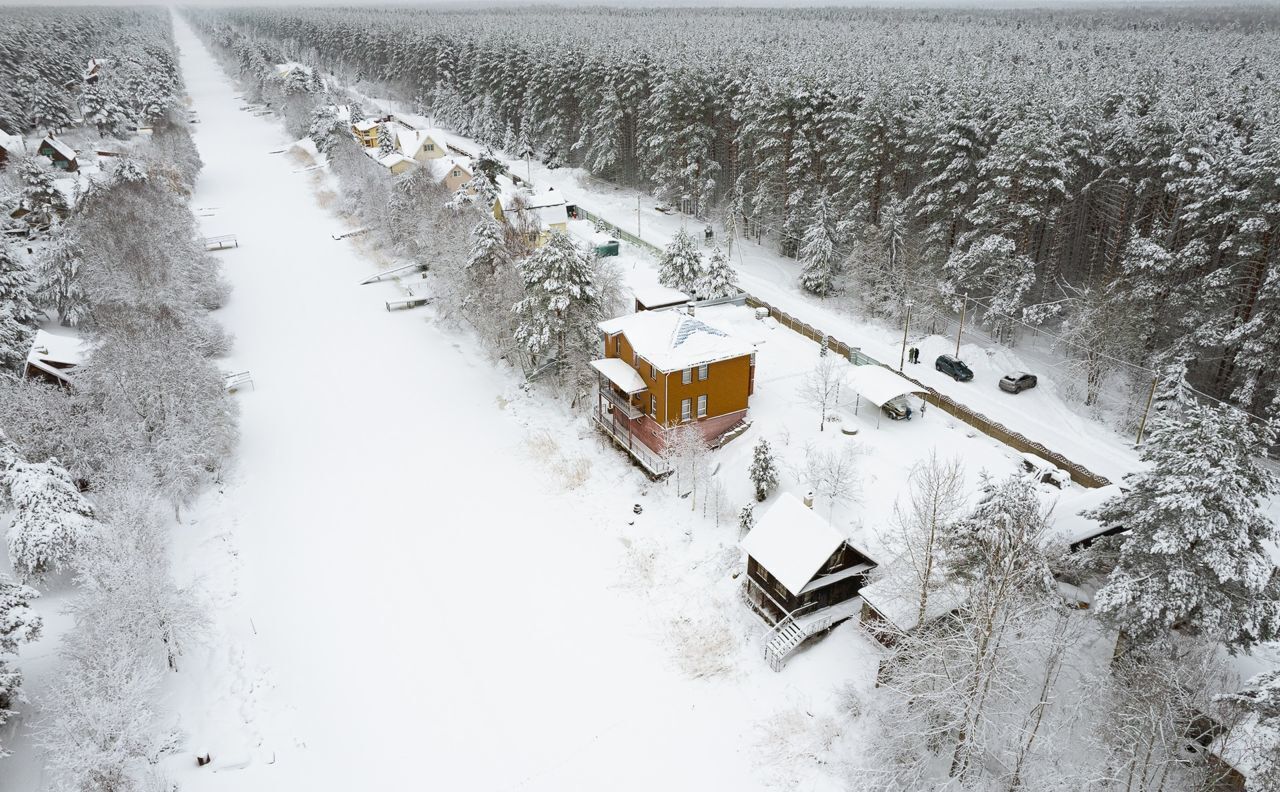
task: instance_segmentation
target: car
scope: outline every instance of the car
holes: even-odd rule
[[[1028,389],[1036,387],[1037,383],[1037,376],[1023,372],[1013,372],[1002,377],[999,382],[999,388],[1004,391],[1009,393],[1016,394]]]
[[[909,420],[914,413],[905,396],[897,396],[885,403],[882,407],[884,414],[892,420]]]
[[[974,376],[973,373],[965,363],[955,356],[943,354],[939,356],[935,362],[935,369],[948,375],[957,381],[962,382],[967,382],[972,380]]]

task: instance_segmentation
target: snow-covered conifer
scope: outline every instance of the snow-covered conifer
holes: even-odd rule
[[[31,610],[31,601],[39,596],[35,589],[0,578],[0,727],[14,714],[13,707],[17,702],[23,676],[7,656],[17,654],[19,645],[39,637],[42,624],[41,619]],[[3,742],[0,742],[0,758],[8,756],[9,752]]]
[[[8,534],[9,557],[15,569],[24,579],[33,580],[65,568],[97,525],[92,508],[79,492],[67,471],[52,459],[45,463],[19,462],[0,474],[14,508],[14,518]]]
[[[600,320],[598,297],[593,280],[593,259],[564,232],[554,231],[545,243],[520,263],[520,272],[525,285],[525,297],[512,308],[519,321],[514,336],[533,361],[541,363],[555,361],[561,372],[573,366],[593,350],[596,342],[595,323]]]
[[[841,270],[836,248],[841,240],[840,225],[830,205],[829,199],[824,191],[813,208],[812,217],[803,234],[798,254],[803,266],[800,277],[800,283],[808,291],[818,296],[824,297],[833,294],[836,288],[836,280]]]
[[[778,485],[779,479],[777,464],[773,455],[771,446],[767,439],[761,437],[753,448],[753,457],[748,474],[754,488],[757,501],[764,501]]]
[[[712,252],[707,262],[706,268],[695,290],[697,296],[702,299],[714,299],[731,296],[737,294],[741,291],[736,283],[736,274],[727,257],[720,248],[716,247]]]
[[[693,238],[685,229],[681,228],[664,251],[659,261],[658,279],[662,285],[677,289],[691,295],[696,295],[698,288],[706,276],[706,266]]]
[[[0,371],[14,372],[25,360],[40,316],[31,301],[33,286],[30,276],[7,242],[0,240]]]
[[[1159,419],[1141,456],[1149,468],[1133,478],[1129,490],[1104,504],[1090,515],[1104,523],[1128,529],[1118,565],[1096,597],[1097,611],[1140,645],[1164,641],[1173,629],[1205,635],[1242,650],[1280,635],[1280,574],[1266,547],[1277,539],[1276,527],[1261,507],[1276,490],[1276,479],[1257,459],[1276,441],[1273,427],[1255,423],[1234,408],[1188,405],[1184,420]]]
[[[82,323],[89,315],[89,301],[84,291],[80,276],[81,253],[74,232],[68,230],[51,242],[37,257],[38,272],[37,301],[41,307],[54,311],[64,325],[76,326]]]

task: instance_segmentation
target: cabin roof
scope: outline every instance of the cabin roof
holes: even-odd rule
[[[57,333],[38,329],[27,356],[27,364],[66,382],[66,370],[82,364],[85,358],[84,341],[77,335],[64,329]]]
[[[660,370],[667,372],[693,367],[752,354],[755,350],[754,345],[723,330],[699,318],[692,317],[680,310],[668,309],[655,311],[642,311],[598,323],[599,330],[609,335],[620,333],[626,336],[634,351]]]
[[[846,379],[860,396],[870,401],[877,406],[881,406],[895,398],[910,393],[925,393],[924,389],[889,369],[879,365],[870,364],[851,367]]]
[[[902,564],[895,564],[891,573],[861,588],[860,594],[864,602],[870,606],[894,627],[903,632],[908,632],[919,626],[919,592],[911,580],[902,570]],[[925,622],[930,622],[954,610],[964,604],[965,598],[963,590],[954,583],[945,583],[930,592],[926,605]]]
[[[385,167],[391,168],[402,163],[407,163],[414,164],[415,161],[398,152],[393,152],[377,157],[377,161]]]
[[[57,152],[62,157],[67,160],[74,160],[76,157],[76,151],[52,135],[47,137],[42,141],[42,145],[47,144]]]
[[[650,287],[644,287],[633,290],[634,299],[645,308],[658,308],[684,304],[692,300],[691,296],[678,289],[659,285]]]
[[[1111,528],[1096,520],[1085,516],[1081,513],[1097,508],[1110,499],[1121,494],[1122,490],[1116,483],[1099,488],[1090,488],[1065,492],[1059,498],[1053,509],[1052,523],[1050,527],[1051,534],[1066,544],[1072,545],[1101,535]]]
[[[842,534],[791,493],[782,493],[757,521],[748,535],[741,540],[740,547],[752,558],[782,583],[791,594],[798,596],[832,555],[846,540]]]
[[[0,147],[7,151],[12,152],[23,150],[25,148],[23,139],[19,136],[8,133],[0,129]]]

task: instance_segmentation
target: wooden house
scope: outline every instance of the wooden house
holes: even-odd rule
[[[0,129],[0,169],[3,169],[11,159],[17,159],[25,154],[25,145],[23,140],[20,136],[11,135]]]
[[[667,472],[661,457],[671,431],[680,426],[695,425],[712,445],[744,424],[755,377],[755,346],[683,310],[644,311],[599,323],[604,357],[591,363],[599,375],[597,409],[594,416],[598,424],[654,475]]]
[[[388,154],[375,157],[378,162],[386,168],[394,175],[400,175],[416,167],[415,161],[397,152],[393,152]],[[372,153],[372,149],[368,150]]]
[[[783,493],[769,506],[739,545],[747,554],[746,600],[772,629],[765,641],[766,656],[776,671],[787,655],[807,639],[857,615],[859,611],[857,598],[876,562],[864,551],[857,548],[839,531],[791,493]]]
[[[351,124],[351,131],[353,135],[360,144],[367,148],[377,148],[379,145],[379,127],[382,121],[378,119],[365,119]]]
[[[54,136],[50,135],[42,140],[37,151],[38,155],[47,157],[55,168],[69,172],[76,172],[79,168],[76,152]]]
[[[424,164],[431,169],[433,176],[439,180],[449,192],[456,193],[470,182],[474,174],[469,162],[462,158],[450,157],[440,157],[426,160]]]
[[[421,130],[407,128],[397,130],[397,147],[403,155],[418,162],[423,163],[447,156],[446,147],[429,133]]]
[[[495,218],[516,228],[526,228],[536,247],[544,244],[553,231],[568,232],[568,221],[567,204],[562,194],[552,188],[537,192],[520,189],[510,188],[504,190],[495,201],[493,212]]]
[[[28,354],[24,371],[24,377],[41,379],[65,387],[70,387],[71,382],[68,376],[70,371],[83,363],[84,359],[83,341],[71,331],[53,333],[43,330],[38,330]]]

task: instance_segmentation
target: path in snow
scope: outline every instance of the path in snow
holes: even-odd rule
[[[629,518],[632,476],[596,506],[552,492],[523,445],[521,427],[497,403],[510,381],[465,342],[441,333],[418,312],[388,314],[381,305],[393,286],[356,286],[371,269],[350,244],[329,238],[340,223],[317,205],[307,177],[284,155],[268,153],[287,142],[278,123],[239,111],[238,93],[194,34],[179,19],[176,30],[186,82],[201,121],[194,135],[205,165],[192,205],[221,208],[203,223],[205,234],[237,233],[241,247],[217,254],[235,291],[219,318],[237,338],[228,368],[251,371],[257,388],[240,394],[243,440],[227,487],[200,505],[177,553],[179,569],[199,573],[219,598],[215,646],[191,663],[170,698],[189,736],[179,779],[187,790],[518,789],[670,789],[759,788],[744,746],[762,703],[755,684],[695,683],[674,673],[655,640],[641,628],[645,603],[616,589],[618,542],[605,529]],[[187,770],[191,751],[214,753],[214,769]]]

